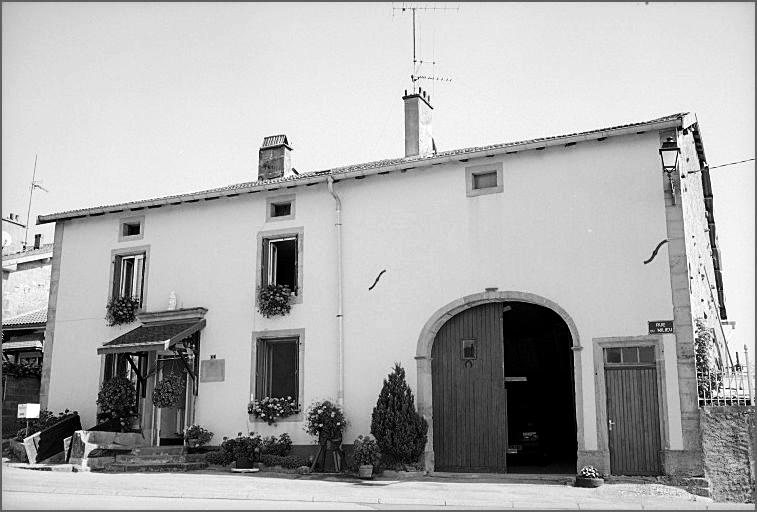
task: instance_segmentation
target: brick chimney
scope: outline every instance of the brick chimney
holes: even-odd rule
[[[289,145],[286,135],[275,135],[265,137],[259,151],[258,180],[266,180],[289,176],[293,173],[291,161],[291,153],[292,149]]]
[[[432,136],[432,127],[431,125],[433,108],[430,103],[430,95],[427,96],[426,92],[419,88],[417,93],[413,93],[408,95],[406,90],[403,98],[404,102],[405,126],[405,156],[414,156],[418,155],[422,156],[434,153],[436,149],[434,143]]]

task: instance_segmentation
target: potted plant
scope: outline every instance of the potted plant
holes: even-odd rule
[[[369,435],[365,436],[359,435],[353,446],[353,455],[355,462],[358,466],[359,477],[363,479],[368,479],[372,478],[374,466],[378,464],[381,456],[377,442]]]
[[[132,419],[138,414],[136,408],[137,398],[135,386],[130,380],[122,376],[116,376],[103,383],[96,402],[100,409],[96,419],[101,422],[107,422],[112,430],[120,432],[128,432],[132,423]]]
[[[196,423],[185,428],[184,437],[189,447],[195,448],[208,443],[212,438],[214,434]]]
[[[576,476],[575,481],[575,486],[578,487],[594,488],[602,485],[604,481],[597,469],[590,465],[583,467]]]
[[[257,304],[258,310],[264,317],[268,318],[279,315],[283,316],[288,314],[291,309],[291,302],[292,292],[287,285],[270,284],[269,285],[261,286],[257,288]]]
[[[136,312],[140,306],[140,300],[135,297],[114,297],[109,300],[106,306],[106,317],[107,325],[111,326],[130,323],[136,319]]]
[[[221,445],[222,451],[228,454],[228,458],[234,461],[237,469],[249,469],[254,467],[255,462],[259,461],[263,441],[260,435],[254,435],[251,431],[248,436],[243,436],[240,431],[236,439],[229,439],[225,438]]]
[[[285,398],[267,397],[251,401],[248,405],[248,413],[260,419],[265,421],[270,425],[275,423],[278,417],[284,418],[295,414],[299,412],[298,404],[290,395]]]
[[[185,396],[186,391],[185,384],[185,379],[183,374],[179,375],[173,372],[169,372],[156,384],[153,390],[152,397],[153,405],[159,408],[175,407],[181,404]]]
[[[308,409],[306,416],[306,422],[305,429],[308,434],[318,437],[320,445],[326,445],[328,449],[334,449],[335,444],[337,449],[341,444],[342,436],[342,432],[345,427],[347,422],[340,408],[327,399],[322,401],[314,402]]]

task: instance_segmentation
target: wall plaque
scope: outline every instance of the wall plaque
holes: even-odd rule
[[[225,359],[209,359],[200,361],[200,382],[223,382],[225,379]]]
[[[648,326],[649,334],[653,334],[674,333],[673,320],[667,321],[649,321]]]

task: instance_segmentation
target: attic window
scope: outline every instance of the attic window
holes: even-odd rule
[[[266,222],[284,220],[290,220],[295,218],[295,197],[292,193],[287,195],[280,195],[267,198],[266,211]]]
[[[494,193],[503,192],[504,188],[503,181],[503,165],[500,161],[499,163],[466,167],[466,196],[471,197]]]
[[[121,219],[119,226],[119,241],[139,240],[143,238],[144,217],[142,215],[141,217]]]

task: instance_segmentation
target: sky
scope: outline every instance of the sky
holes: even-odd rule
[[[25,221],[36,154],[36,178],[48,191],[34,191],[29,239],[37,232],[52,242],[52,225],[34,226],[36,215],[201,190],[256,179],[258,149],[264,137],[285,132],[293,149],[293,165],[300,173],[403,155],[403,92],[411,86],[413,41],[410,11],[401,11],[402,3],[2,3],[2,214],[17,213]],[[452,80],[423,83],[432,96],[435,140],[439,151],[570,133],[647,120],[678,112],[694,112],[699,120],[709,166],[755,157],[755,3],[421,3],[411,5],[449,10],[417,10],[417,54],[425,63],[420,72]],[[754,346],[755,167],[753,161],[711,170],[728,317],[736,322],[731,347]]]

